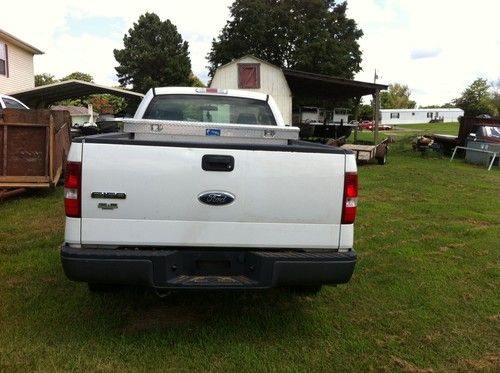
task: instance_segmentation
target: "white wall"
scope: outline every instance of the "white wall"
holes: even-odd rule
[[[7,44],[8,52],[8,66],[9,76],[0,75],[0,93],[7,94],[26,89],[34,88],[33,54],[10,43],[0,37],[0,42]]]
[[[443,117],[445,122],[458,122],[458,117],[464,115],[463,110],[459,109],[437,108],[432,109],[381,109],[381,124],[402,124],[425,123],[429,123],[432,118],[440,118]],[[400,118],[391,118],[391,113],[398,113]],[[426,113],[432,113],[433,117],[428,117]]]
[[[273,65],[248,56],[234,61],[217,69],[209,87],[224,89],[238,89],[238,63],[260,63],[260,89],[245,89],[245,90],[265,93],[271,95],[276,102],[281,112],[286,125],[292,125],[292,96],[285,77],[281,69]]]

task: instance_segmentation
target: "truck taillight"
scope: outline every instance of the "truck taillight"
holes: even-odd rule
[[[81,162],[67,162],[66,168],[65,183],[64,193],[65,211],[67,217],[74,217],[78,218],[81,217]]]
[[[356,172],[345,172],[344,193],[344,197],[342,217],[342,224],[350,224],[354,223],[356,216],[357,205],[358,187],[358,176]]]

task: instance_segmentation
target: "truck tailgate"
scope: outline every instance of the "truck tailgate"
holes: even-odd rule
[[[200,147],[124,144],[84,143],[82,154],[82,202],[81,243],[85,245],[140,246],[286,248],[338,248],[339,240],[345,164],[345,154],[297,152]],[[202,168],[203,155],[233,156],[235,165],[232,171],[207,171]],[[199,195],[211,191],[228,192],[234,196],[234,201],[226,205],[211,205],[200,202]],[[118,196],[104,193],[122,193],[118,199],[107,197]]]

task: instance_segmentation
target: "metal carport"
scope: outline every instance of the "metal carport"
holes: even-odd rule
[[[341,78],[333,76],[288,69],[283,69],[283,72],[290,88],[295,97],[311,97],[323,99],[340,100],[355,98],[360,98],[366,95],[374,95],[382,90],[386,90],[389,86],[381,84],[377,84]]]
[[[96,94],[111,94],[115,96],[122,97],[134,103],[138,104],[144,95],[140,93],[118,88],[114,88],[78,80],[69,80],[67,81],[59,82],[16,92],[8,93],[8,95],[14,97],[23,102],[31,108],[44,108],[56,102],[68,99],[74,99]]]
[[[374,109],[375,129],[374,134],[376,143],[378,139],[378,130],[380,106],[380,91],[388,89],[387,85],[359,81],[341,78],[329,75],[313,73],[290,69],[282,69],[291,91],[294,98],[310,98],[323,100],[342,101],[350,99],[354,99],[357,110],[362,97],[368,95],[372,95],[375,104]]]

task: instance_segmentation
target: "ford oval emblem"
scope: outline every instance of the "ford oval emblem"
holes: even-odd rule
[[[197,197],[199,201],[205,204],[218,206],[222,205],[226,205],[231,203],[235,200],[235,196],[230,193],[222,191],[210,191],[202,193]]]

